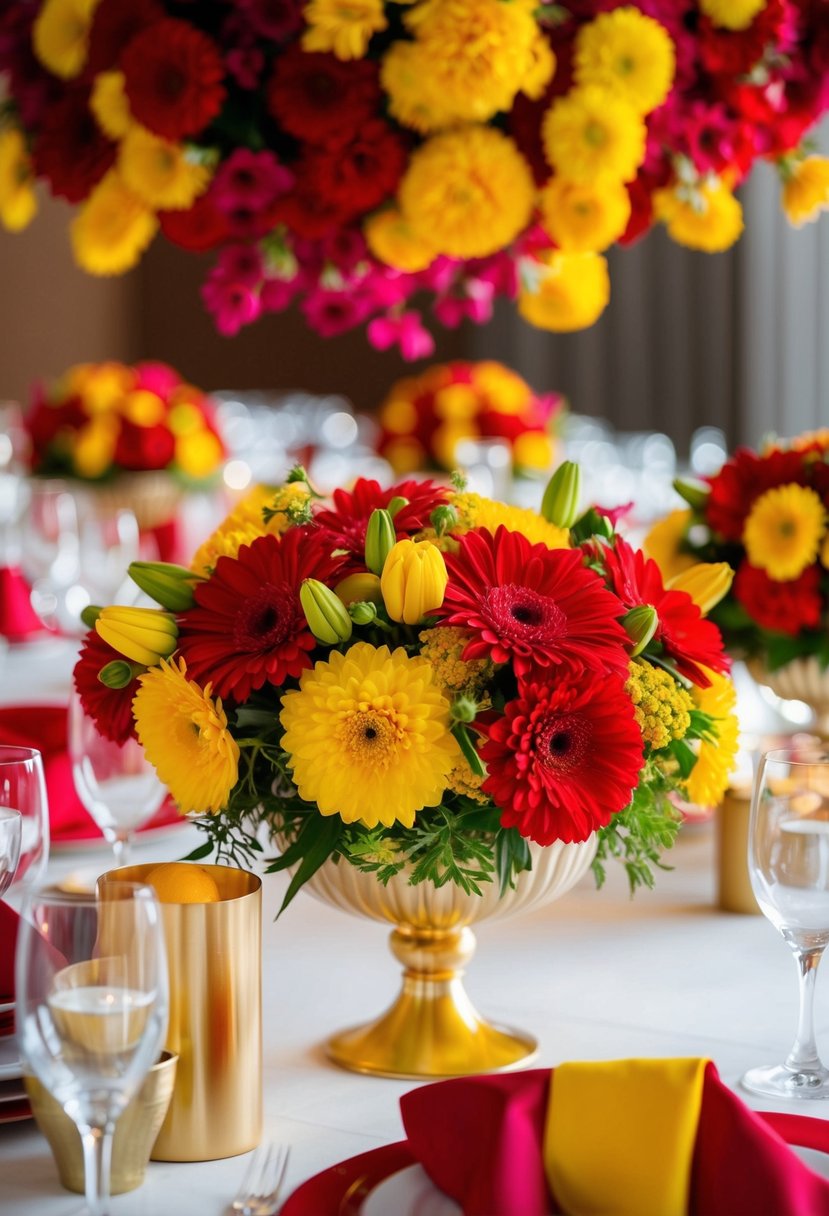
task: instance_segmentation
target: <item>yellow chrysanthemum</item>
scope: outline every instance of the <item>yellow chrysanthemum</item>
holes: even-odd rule
[[[667,671],[656,667],[644,660],[632,660],[629,665],[629,675],[625,688],[634,706],[634,713],[645,743],[656,750],[666,747],[673,740],[683,739],[690,725],[690,712],[694,704],[691,696]]]
[[[195,163],[190,157],[184,147],[161,138],[139,125],[131,126],[119,148],[118,167],[124,183],[140,200],[153,209],[187,210],[208,187],[211,171],[203,164]]]
[[[433,681],[450,700],[464,694],[477,697],[477,695],[494,674],[494,665],[490,659],[463,661],[462,654],[470,639],[470,635],[458,626],[437,626],[419,633],[421,645],[420,656],[431,664]]]
[[[494,534],[501,525],[512,531],[521,533],[532,543],[542,543],[551,549],[570,548],[569,532],[550,522],[532,509],[513,506],[483,497],[474,493],[465,491],[452,495],[451,502],[458,514],[458,526],[453,529],[453,536],[461,535],[473,528],[485,528]]]
[[[32,28],[32,44],[36,57],[49,71],[63,79],[70,79],[79,75],[85,64],[88,51],[88,39],[93,13],[100,0],[46,0],[38,13]]]
[[[70,238],[75,258],[79,266],[89,273],[103,276],[120,274],[132,268],[153,239],[158,227],[158,222],[152,211],[125,186],[116,171],[111,170],[93,190],[70,225]]]
[[[239,748],[229,731],[221,700],[212,698],[209,683],[204,689],[186,676],[186,665],[183,659],[173,659],[153,668],[140,677],[140,687],[133,700],[133,710],[138,738],[149,760],[183,812],[214,813],[223,810],[238,777]]]
[[[542,270],[534,290],[525,289],[519,294],[518,307],[520,315],[537,327],[555,332],[569,332],[585,328],[593,324],[603,312],[610,298],[610,279],[606,259],[601,254],[591,253],[570,254],[556,251],[539,257],[539,265]]]
[[[413,153],[399,189],[399,200],[402,212],[417,236],[443,254],[460,258],[486,257],[509,245],[528,223],[533,210],[534,186],[529,166],[511,138],[494,129],[471,126],[432,137]]]
[[[795,227],[817,220],[821,211],[829,208],[829,159],[819,156],[809,156],[797,162],[787,171],[782,192],[782,206],[788,220]]]
[[[189,431],[176,437],[175,444],[175,462],[179,471],[186,476],[197,480],[207,477],[216,470],[222,458],[223,452],[221,442],[213,432],[205,428],[195,432]]]
[[[734,770],[738,748],[739,726],[736,711],[736,691],[730,678],[706,668],[702,668],[712,684],[706,689],[693,687],[692,693],[695,706],[713,719],[718,738],[714,741],[703,740],[696,745],[697,761],[686,783],[689,801],[700,807],[711,807],[719,804],[729,785],[729,779]]]
[[[331,52],[340,60],[360,59],[364,57],[373,34],[387,28],[383,0],[311,0],[304,7],[303,16],[309,28],[302,37],[302,48],[309,52]]]
[[[653,197],[654,212],[657,218],[665,223],[670,237],[678,243],[687,247],[709,253],[721,252],[733,245],[741,235],[744,225],[741,205],[721,179],[708,179],[692,188],[683,185],[670,187],[655,191]]]
[[[542,120],[542,137],[547,160],[560,177],[582,183],[626,182],[633,179],[645,155],[646,131],[644,121],[631,105],[607,90],[594,85],[575,88],[554,102]]]
[[[110,467],[114,460],[116,446],[120,428],[116,418],[112,415],[95,415],[88,423],[77,431],[74,439],[71,455],[73,471],[79,476],[92,479],[102,476]]]
[[[382,263],[402,272],[415,273],[427,268],[436,257],[435,249],[414,232],[411,226],[396,206],[376,213],[368,218],[364,225],[364,233],[369,249]]]
[[[540,100],[547,86],[554,76],[556,68],[556,59],[549,41],[538,28],[530,50],[532,59],[530,68],[524,79],[521,90],[526,96],[533,100]]]
[[[380,78],[383,90],[388,99],[389,112],[400,124],[426,135],[440,129],[444,124],[441,100],[432,86],[429,75],[430,69],[427,53],[419,43],[398,40],[393,43],[382,59]]]
[[[657,562],[665,582],[696,565],[699,559],[682,548],[690,523],[692,514],[690,508],[681,508],[671,512],[653,525],[645,537],[642,547],[646,555]]]
[[[534,394],[526,381],[515,372],[495,360],[483,360],[472,366],[472,381],[478,391],[487,398],[487,409],[502,414],[513,415],[520,414],[530,406],[534,398]]]
[[[104,414],[121,409],[133,390],[136,380],[136,372],[126,365],[115,361],[110,361],[98,364],[88,363],[72,365],[58,383],[56,398],[59,402],[69,396],[77,395],[82,398],[85,411],[91,415]]]
[[[826,529],[827,517],[822,501],[814,490],[795,484],[788,484],[768,490],[756,499],[746,520],[742,538],[750,565],[762,568],[774,581],[787,581],[795,579],[816,560],[823,535]]]
[[[731,30],[743,30],[748,28],[757,16],[766,6],[768,0],[700,0],[699,7],[704,14],[709,17],[714,25]]]
[[[419,809],[439,805],[450,770],[460,762],[460,750],[449,729],[449,703],[434,683],[429,663],[420,658],[410,658],[402,647],[390,652],[387,646],[376,647],[360,642],[301,673],[299,690],[284,694],[280,719],[285,731],[281,745],[289,755],[293,778],[302,798],[316,804],[323,815],[340,815],[346,823],[360,821],[369,827],[398,822],[410,828]]]
[[[122,72],[114,70],[100,73],[94,79],[89,106],[101,130],[111,139],[120,140],[126,135],[133,123],[129,102],[124,88],[125,80]]]
[[[307,502],[309,494],[307,486],[302,481],[278,487],[256,486],[239,501],[221,524],[198,548],[191,561],[191,569],[198,574],[209,574],[214,569],[219,556],[235,557],[242,544],[249,544],[260,536],[268,534],[282,535],[293,523],[292,513]],[[263,510],[266,506],[275,512],[267,522],[263,521]]]
[[[662,24],[633,7],[624,7],[601,13],[579,30],[575,43],[574,74],[577,85],[598,85],[626,101],[639,113],[646,114],[663,103],[672,87],[675,69],[675,50],[673,42]]]
[[[554,441],[545,431],[526,431],[517,436],[513,444],[513,462],[519,468],[530,470],[545,471],[549,470],[554,463],[556,448]]]
[[[156,393],[143,389],[138,389],[127,392],[119,404],[122,415],[129,421],[138,426],[151,427],[161,423],[165,416],[166,408],[164,401]]]
[[[0,222],[7,230],[15,232],[23,230],[31,221],[37,211],[37,202],[33,186],[34,176],[31,161],[23,135],[18,128],[9,126],[0,131]]]
[[[621,183],[609,182],[599,185],[591,183],[579,184],[561,177],[553,177],[541,192],[539,200],[541,222],[549,235],[563,251],[575,253],[604,251],[623,234],[630,218],[631,208],[629,193]]]

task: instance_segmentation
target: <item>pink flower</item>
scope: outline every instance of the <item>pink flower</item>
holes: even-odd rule
[[[340,291],[325,289],[318,289],[308,293],[301,306],[302,311],[310,327],[323,337],[331,337],[341,334],[363,322],[371,310],[371,303],[357,293],[350,291]]]
[[[260,313],[261,307],[259,298],[248,285],[230,278],[218,266],[211,271],[202,287],[202,297],[206,307],[213,317],[217,330],[226,337],[234,336],[242,327],[255,321]]]
[[[254,46],[241,46],[232,49],[227,52],[225,59],[228,71],[241,89],[251,90],[258,88],[265,63],[265,58],[261,49]]]
[[[232,219],[236,212],[260,211],[271,207],[279,197],[288,192],[294,186],[294,177],[290,170],[284,167],[270,151],[254,152],[247,148],[237,148],[221,165],[215,176],[213,189],[216,205]]]
[[[482,279],[468,279],[463,285],[464,295],[448,295],[438,299],[434,306],[434,313],[442,325],[447,328],[457,328],[464,320],[469,320],[476,324],[482,324],[490,320],[492,315],[495,290],[492,284]]]
[[[341,272],[346,272],[352,269],[367,257],[367,246],[361,233],[356,227],[346,227],[324,238],[320,243],[320,251],[324,260],[330,262]]]
[[[367,327],[367,336],[372,346],[379,350],[388,350],[397,344],[404,359],[411,361],[431,356],[434,352],[435,344],[431,334],[423,327],[419,313],[410,310],[395,317],[379,317],[372,320]]]
[[[291,304],[301,285],[301,278],[297,275],[292,279],[270,278],[263,281],[260,292],[261,307],[263,312],[281,312]]]
[[[281,43],[287,40],[302,27],[301,0],[236,0],[239,16],[246,20],[254,32],[277,43]]]
[[[136,365],[135,370],[137,374],[136,388],[150,392],[155,394],[163,400],[167,399],[172,390],[182,383],[180,376],[173,368],[162,362],[145,362]]]
[[[262,256],[258,248],[251,244],[235,244],[224,247],[219,254],[217,268],[225,278],[250,286],[256,285],[263,277],[264,269]]]

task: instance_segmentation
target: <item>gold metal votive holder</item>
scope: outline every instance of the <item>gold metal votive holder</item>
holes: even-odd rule
[[[169,966],[170,1014],[166,1048],[180,1057],[170,1108],[152,1151],[152,1160],[197,1161],[220,1159],[250,1151],[260,1142],[262,1131],[262,987],[261,964],[261,880],[254,874],[230,866],[201,866],[214,879],[219,891],[219,901],[206,903],[161,903]],[[99,880],[99,886],[110,880],[145,882],[157,862],[111,870]]]
[[[717,813],[717,842],[718,906],[725,911],[748,914],[759,914],[760,910],[751,886],[748,867],[748,844],[751,798],[751,790],[747,786],[732,789],[728,791]]]
[[[148,1073],[138,1092],[118,1120],[113,1139],[111,1167],[111,1194],[118,1194],[134,1190],[142,1184],[153,1144],[169,1107],[175,1081],[177,1057],[166,1050]],[[28,1074],[24,1081],[34,1117],[41,1131],[48,1141],[56,1163],[61,1184],[70,1191],[84,1194],[84,1158],[80,1134],[74,1122],[37,1078]]]

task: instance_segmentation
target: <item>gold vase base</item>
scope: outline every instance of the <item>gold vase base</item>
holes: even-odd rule
[[[395,1003],[379,1020],[340,1032],[326,1042],[326,1053],[334,1063],[351,1071],[383,1077],[412,1080],[449,1078],[474,1074],[513,1071],[530,1065],[537,1056],[538,1041],[525,1032],[486,1022],[475,1010],[457,978],[440,982],[414,982],[407,976],[402,992]]]

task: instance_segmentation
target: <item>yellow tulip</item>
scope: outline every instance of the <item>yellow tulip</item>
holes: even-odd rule
[[[685,591],[699,608],[703,616],[707,615],[728,592],[734,577],[734,570],[725,562],[717,563],[698,563],[669,580],[666,585],[668,589]]]
[[[125,657],[148,667],[156,665],[176,651],[178,631],[175,621],[165,613],[152,609],[117,606],[102,608],[95,624],[96,633],[110,646]]]
[[[382,603],[379,577],[375,574],[367,572],[365,573],[356,573],[348,576],[337,584],[334,589],[335,593],[346,607],[357,602],[365,602]]]
[[[388,614],[391,619],[413,626],[442,604],[448,579],[444,558],[439,549],[429,542],[404,539],[394,545],[385,561],[381,577],[381,589]]]

